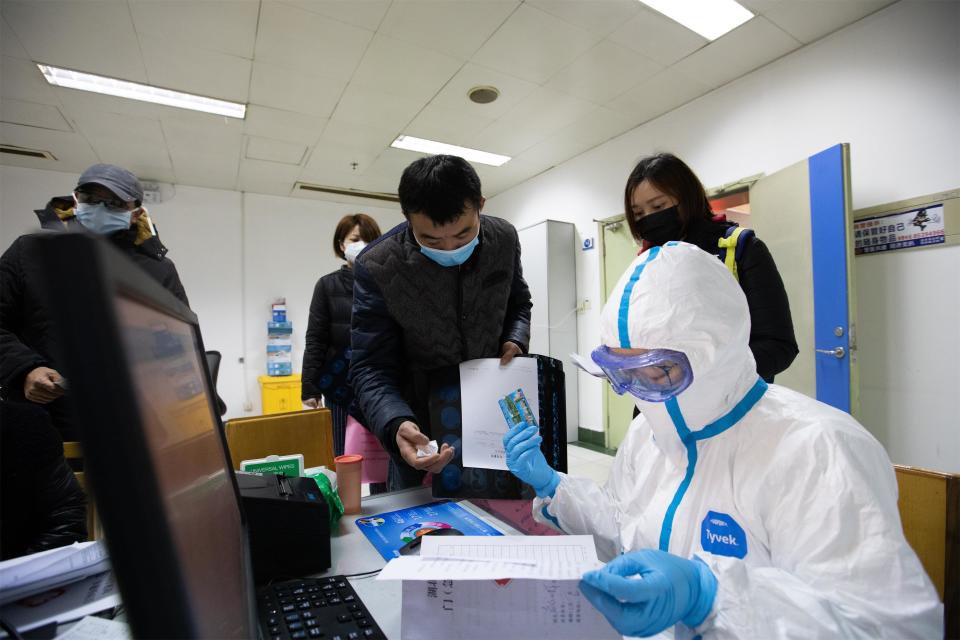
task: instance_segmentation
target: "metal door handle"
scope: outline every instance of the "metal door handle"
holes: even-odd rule
[[[839,346],[833,349],[815,349],[816,353],[821,353],[829,355],[832,355],[838,359],[842,359],[845,355],[845,350],[843,346]]]

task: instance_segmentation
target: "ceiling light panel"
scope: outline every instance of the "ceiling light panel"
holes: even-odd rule
[[[48,82],[53,85],[180,108],[243,119],[245,115],[246,105],[161,88],[47,65],[36,64]]]
[[[641,0],[643,3],[709,40],[714,40],[754,17],[752,13],[734,0]]]
[[[483,151],[405,135],[401,135],[392,143],[390,147],[434,155],[443,154],[459,156],[469,161],[498,167],[511,160],[511,156],[501,155]]]

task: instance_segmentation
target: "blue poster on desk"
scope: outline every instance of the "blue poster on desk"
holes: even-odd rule
[[[408,543],[431,531],[439,529],[453,529],[464,535],[475,535],[498,536],[503,534],[455,502],[436,502],[430,504],[359,518],[354,521],[386,561],[400,556],[399,549]]]

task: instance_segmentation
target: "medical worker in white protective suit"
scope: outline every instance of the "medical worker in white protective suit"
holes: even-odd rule
[[[623,636],[650,636],[675,627],[676,637],[731,638],[942,638],[943,611],[936,592],[903,535],[897,508],[897,489],[892,465],[881,445],[849,415],[796,392],[759,379],[748,343],[749,315],[744,293],[721,262],[692,245],[672,242],[640,254],[620,280],[602,313],[602,345],[591,355],[618,392],[633,394],[640,410],[619,450],[606,485],[554,472],[541,454],[536,426],[518,425],[504,437],[509,469],[536,490],[534,517],[571,534],[593,534],[602,558],[614,560],[581,580],[582,592]]]

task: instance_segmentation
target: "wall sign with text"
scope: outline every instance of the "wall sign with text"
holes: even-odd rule
[[[854,223],[855,254],[874,253],[899,249],[945,243],[944,205],[940,203],[910,210],[905,212],[888,214],[857,219]]]

